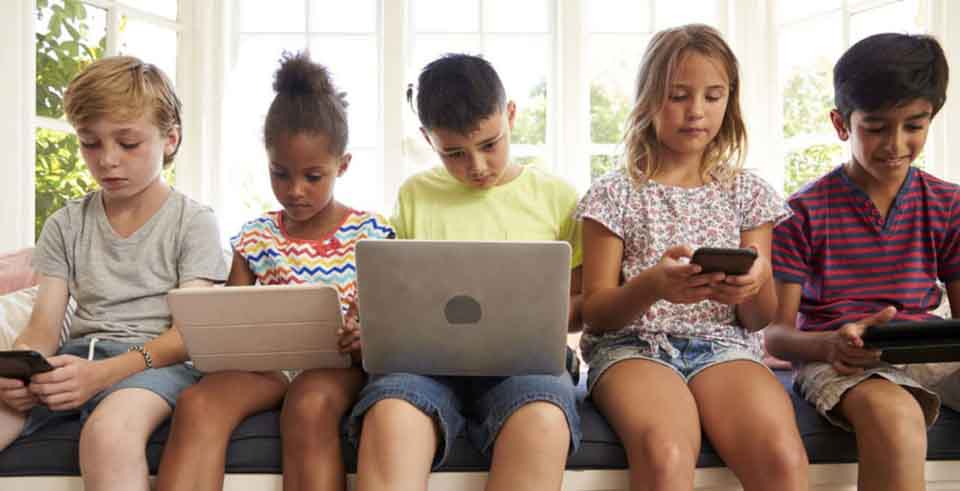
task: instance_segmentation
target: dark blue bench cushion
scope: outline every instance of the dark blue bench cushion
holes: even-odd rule
[[[27,438],[21,438],[0,454],[0,476],[49,475],[78,475],[77,444],[80,431],[80,422],[71,422],[41,430]],[[228,450],[227,471],[233,473],[279,473],[281,466],[281,448],[277,410],[249,417],[234,433]],[[857,461],[856,445],[853,435],[833,427],[818,415],[812,406],[792,392],[789,372],[779,372],[778,376],[793,398],[799,426],[811,463],[848,463]],[[583,443],[580,451],[568,460],[568,469],[622,469],[627,467],[625,454],[614,433],[589,400],[583,400],[584,388],[580,387],[583,430]],[[928,460],[960,460],[960,414],[944,407],[939,421],[929,433]],[[487,469],[489,463],[462,438],[458,438],[443,471],[478,471]],[[164,425],[151,437],[147,450],[151,471],[156,471],[169,426]],[[698,465],[702,467],[716,467],[724,465],[705,438]],[[354,471],[356,462],[355,452],[345,444],[344,453],[348,469]]]

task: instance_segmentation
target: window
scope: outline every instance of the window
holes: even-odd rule
[[[784,193],[791,194],[807,182],[827,172],[845,159],[845,147],[837,138],[829,119],[829,113],[833,106],[832,68],[837,59],[849,46],[870,35],[882,32],[923,32],[924,1],[918,0],[856,1],[823,0],[800,2],[791,0],[778,0],[777,29],[780,62],[777,68],[783,107]],[[923,165],[922,155],[917,165]]]
[[[503,0],[475,0],[456,2],[444,0],[411,0],[412,31],[412,54],[406,70],[408,80],[414,84],[424,65],[444,54],[455,52],[481,55],[493,64],[503,82],[508,99],[515,101],[517,108],[515,126],[511,135],[511,158],[522,163],[551,167],[547,148],[548,94],[554,93],[553,56],[554,2],[546,0],[529,0],[522,2]],[[407,175],[440,164],[439,158],[430,149],[418,131],[419,122],[413,111],[406,111],[404,142],[405,154],[405,170]],[[517,56],[520,45],[523,51],[523,56]]]
[[[84,2],[77,0],[36,0],[35,22],[36,40],[36,98],[35,141],[36,153],[35,236],[39,237],[42,226],[47,217],[65,204],[67,200],[81,196],[94,188],[95,183],[80,159],[78,142],[64,116],[63,95],[70,80],[85,67],[95,60],[111,54],[130,54],[157,65],[176,81],[177,42],[180,26],[177,22],[177,0],[136,0]]]
[[[328,67],[335,85],[347,93],[349,137],[348,150],[353,156],[349,170],[337,184],[337,197],[355,208],[379,210],[383,207],[383,182],[381,171],[383,159],[381,99],[380,36],[381,0],[354,0],[348,3],[329,0],[288,0],[269,2],[257,0],[238,0],[235,5],[235,45],[229,59],[224,125],[224,163],[223,175],[230,193],[220,214],[223,235],[234,235],[244,223],[265,211],[279,208],[271,189],[263,137],[263,123],[273,96],[272,79],[284,51],[295,53],[308,49],[313,60]]]
[[[701,0],[686,3],[666,0],[604,0],[586,2],[586,10],[590,121],[590,176],[595,178],[608,172],[617,165],[622,149],[620,145],[627,117],[632,108],[638,67],[649,40],[656,31],[673,26],[696,22],[711,25],[720,29],[720,3],[716,0]]]

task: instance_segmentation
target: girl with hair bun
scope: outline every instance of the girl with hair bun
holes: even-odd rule
[[[352,155],[346,151],[348,136],[345,93],[337,91],[326,68],[311,61],[307,53],[284,54],[273,85],[276,95],[268,111],[263,131],[272,189],[282,208],[247,222],[231,241],[233,260],[226,286],[322,283],[337,287],[346,324],[340,335],[341,350],[359,361],[359,331],[356,291],[355,244],[362,239],[390,239],[396,235],[385,219],[377,214],[355,210],[333,198],[336,181],[348,170]],[[344,369],[316,369],[294,374],[231,371],[210,373],[181,395],[158,474],[157,490],[222,490],[227,446],[233,430],[247,417],[282,405],[281,426],[283,449],[284,489],[345,489],[345,472],[340,451],[339,424],[366,380],[362,370],[357,366]]]

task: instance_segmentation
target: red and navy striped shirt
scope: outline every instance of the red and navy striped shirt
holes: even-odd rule
[[[853,182],[840,167],[801,189],[788,200],[794,214],[775,227],[773,237],[773,256],[774,276],[780,281],[803,284],[797,325],[801,330],[820,331],[836,329],[891,305],[897,307],[897,320],[919,320],[936,318],[929,312],[940,304],[942,295],[936,281],[947,283],[960,277],[960,187],[915,168],[910,169],[885,219],[864,191]]]

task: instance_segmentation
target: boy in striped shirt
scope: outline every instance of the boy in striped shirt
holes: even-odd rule
[[[923,489],[927,427],[936,421],[941,399],[901,369],[881,362],[879,351],[864,349],[861,335],[868,326],[892,320],[935,319],[931,311],[940,304],[942,295],[938,280],[946,284],[953,317],[960,315],[960,188],[910,165],[922,151],[931,122],[946,100],[948,65],[939,43],[930,36],[885,33],[869,37],[852,46],[834,66],[835,109],[829,114],[839,139],[850,144],[851,159],[797,192],[788,200],[795,214],[774,228],[773,261],[779,301],[778,316],[766,331],[767,347],[771,354],[794,362],[797,389],[833,424],[855,432],[860,459],[859,489]]]

